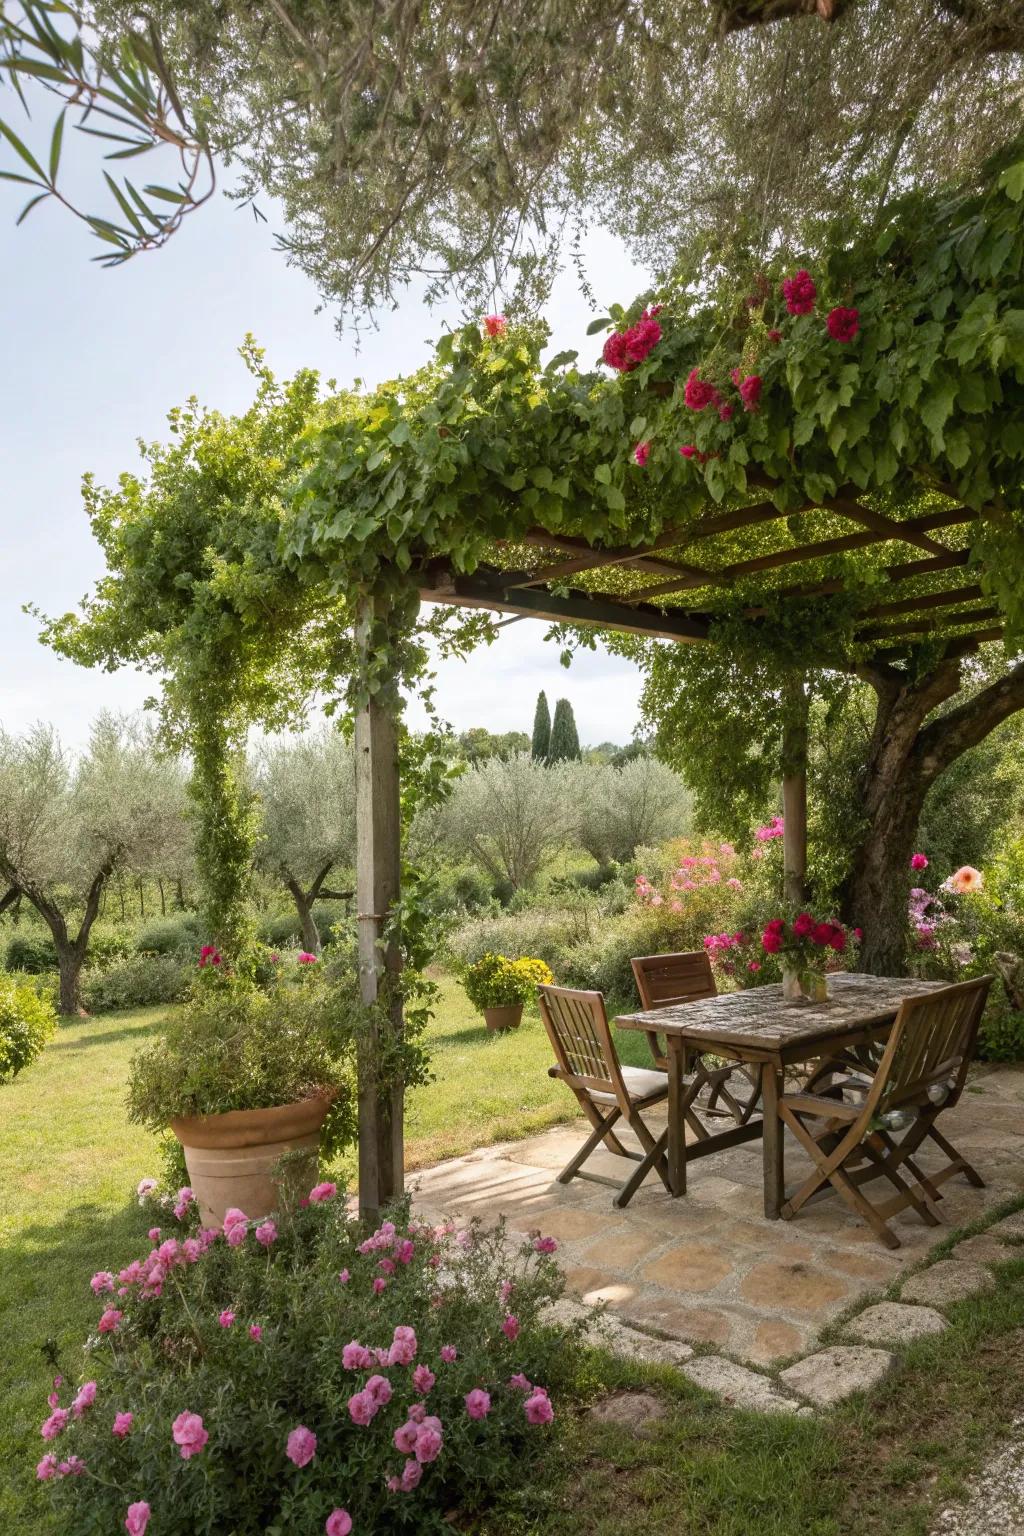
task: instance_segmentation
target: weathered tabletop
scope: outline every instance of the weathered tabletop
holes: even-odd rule
[[[788,1057],[805,1045],[812,1052],[816,1042],[890,1022],[904,999],[943,987],[946,983],[908,978],[892,978],[842,972],[829,975],[830,998],[825,1002],[795,1004],[784,1001],[781,985],[769,985],[617,1017],[617,1027],[685,1036],[687,1042],[707,1042],[729,1054],[784,1052]]]
[[[942,988],[945,983],[840,972],[829,975],[829,999],[822,1003],[789,1003],[784,1000],[781,985],[770,985],[617,1017],[617,1027],[664,1035],[668,1048],[668,1123],[664,1136],[672,1194],[685,1194],[687,1161],[760,1137],[763,1143],[765,1216],[778,1217],[784,1197],[783,1140],[777,1106],[786,1067],[828,1055],[830,1045],[847,1047],[882,1037],[905,999]],[[686,1046],[747,1063],[757,1085],[763,1116],[707,1137],[688,1149],[685,1136],[685,1116],[699,1084],[695,1077],[687,1089],[684,1080]]]

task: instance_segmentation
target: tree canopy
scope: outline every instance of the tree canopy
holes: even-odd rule
[[[284,249],[326,295],[359,312],[394,300],[411,280],[424,281],[428,298],[453,291],[470,307],[488,307],[496,290],[532,306],[544,298],[560,255],[576,254],[582,224],[605,223],[658,271],[719,264],[736,271],[782,247],[820,252],[823,217],[869,224],[890,193],[968,175],[1018,128],[1024,79],[1024,22],[1019,7],[996,0],[618,0],[446,0],[427,9],[411,0],[394,0],[382,11],[354,0],[152,1],[142,22],[135,0],[25,0],[19,11],[0,13],[0,75],[53,92],[59,110],[88,108],[87,131],[112,132],[115,156],[168,145],[182,160],[178,181],[139,188],[128,175],[111,181],[108,213],[86,214],[111,260],[160,243],[207,194],[214,156],[232,168],[240,199],[271,195],[285,208]],[[59,131],[46,151],[29,152],[7,117],[10,174],[23,176],[31,199],[61,196]]]

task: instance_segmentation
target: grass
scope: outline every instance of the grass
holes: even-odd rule
[[[563,1415],[564,1439],[549,1482],[517,1491],[512,1506],[480,1528],[491,1536],[620,1536],[623,1530],[714,1536],[926,1536],[933,1515],[990,1452],[1024,1402],[1024,1249],[1020,1260],[999,1267],[996,1292],[953,1309],[947,1334],[908,1347],[899,1373],[870,1399],[817,1419],[774,1418],[731,1412],[665,1369],[634,1367],[590,1351],[580,1359],[579,1412]],[[148,1010],[66,1023],[41,1059],[0,1094],[0,1465],[0,1531],[45,1536],[54,1530],[32,1481],[48,1379],[40,1348],[51,1338],[70,1361],[96,1315],[87,1280],[95,1270],[125,1264],[137,1251],[139,1216],[132,1194],[139,1177],[156,1171],[155,1139],[124,1121],[123,1093],[129,1057],[154,1031],[167,1010]],[[408,1120],[409,1161],[413,1166],[541,1129],[574,1113],[571,1097],[546,1074],[550,1052],[535,1014],[515,1034],[491,1038],[456,986],[446,981],[431,1037],[435,1081],[411,1095]],[[669,1409],[647,1439],[586,1418],[585,1404],[606,1391],[637,1386],[654,1387]]]

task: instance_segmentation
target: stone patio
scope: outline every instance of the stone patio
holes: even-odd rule
[[[890,1252],[836,1199],[811,1206],[792,1221],[767,1221],[762,1214],[761,1153],[759,1141],[726,1150],[689,1165],[687,1196],[673,1201],[652,1175],[624,1212],[613,1209],[611,1189],[578,1179],[563,1187],[554,1177],[586,1137],[582,1120],[521,1141],[483,1148],[410,1176],[417,1211],[437,1219],[445,1214],[491,1221],[503,1215],[514,1232],[542,1231],[557,1238],[570,1291],[587,1303],[606,1302],[611,1314],[665,1337],[710,1346],[761,1366],[808,1351],[825,1323],[866,1295],[883,1289],[955,1228],[978,1220],[989,1208],[1024,1192],[1024,1068],[978,1067],[958,1107],[943,1120],[942,1127],[988,1182],[982,1191],[955,1179],[943,1186],[943,1227],[928,1228],[909,1210],[892,1221],[903,1247]],[[603,1150],[587,1166],[623,1180],[628,1164]],[[787,1183],[802,1177],[808,1165],[796,1143],[786,1143]],[[872,1199],[882,1199],[881,1186],[871,1184]]]

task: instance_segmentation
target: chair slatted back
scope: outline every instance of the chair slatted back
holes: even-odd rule
[[[652,1010],[717,995],[717,989],[709,957],[705,950],[632,958],[631,963],[643,1010]]]
[[[603,997],[600,992],[547,986],[537,988],[540,1011],[562,1076],[579,1089],[612,1093],[624,1110],[628,1111],[629,1101],[606,1014]]]
[[[976,1047],[980,1024],[993,976],[983,976],[902,1002],[865,1106],[871,1113],[880,1108],[886,1111],[927,1098],[929,1088],[949,1086],[944,1108],[952,1107],[960,1097]]]

